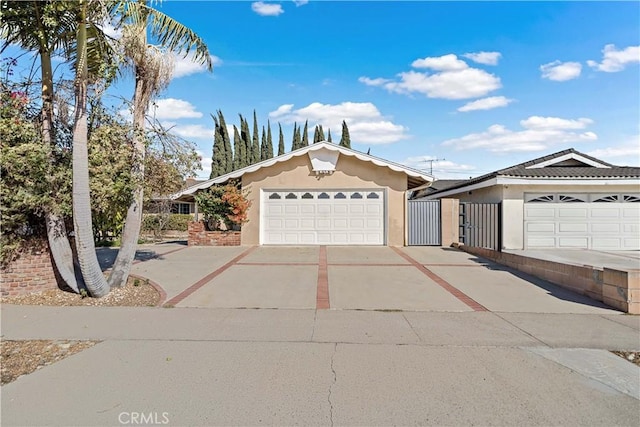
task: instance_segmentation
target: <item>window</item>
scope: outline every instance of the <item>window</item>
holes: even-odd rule
[[[562,203],[581,203],[585,201],[569,195],[559,195],[558,197],[558,201]]]
[[[353,193],[350,197],[352,199],[361,199],[363,198],[362,194],[361,194],[357,192]]]
[[[293,193],[292,192],[288,193],[285,197],[285,199],[297,199],[297,196]]]
[[[626,202],[636,203],[640,202],[640,196],[634,195],[623,195],[623,201]]]
[[[554,201],[554,196],[552,195],[542,195],[544,196],[539,196],[532,199],[528,202],[548,203]]]
[[[617,202],[618,200],[618,196],[616,195],[608,195],[600,197],[599,197],[592,201],[599,203],[604,203]]]
[[[373,192],[372,192],[367,195],[367,199],[379,199],[379,195]]]
[[[272,193],[269,197],[269,199],[281,199],[281,196],[277,193]]]
[[[190,214],[190,204],[188,203],[174,203],[171,208],[171,213],[182,214]]]
[[[318,199],[330,199],[330,197],[327,193],[323,192],[318,195]]]
[[[303,199],[313,199],[314,197],[313,195],[308,192],[304,194],[300,197]]]
[[[346,195],[344,193],[340,192],[338,192],[334,197],[334,199],[346,199]]]

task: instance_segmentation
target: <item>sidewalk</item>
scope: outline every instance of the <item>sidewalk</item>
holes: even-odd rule
[[[450,425],[488,424],[525,425],[639,425],[640,369],[605,350],[640,350],[640,317],[619,315],[465,312],[459,313],[348,311],[90,307],[35,307],[6,305],[2,307],[2,339],[101,339],[100,344],[2,387],[2,425],[130,425],[130,417],[143,414],[172,425]]]

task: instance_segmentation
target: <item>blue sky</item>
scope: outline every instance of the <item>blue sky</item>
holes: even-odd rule
[[[348,121],[353,149],[429,171],[429,159],[447,159],[432,163],[435,178],[467,178],[571,147],[619,165],[640,165],[640,2],[392,2],[292,1],[272,2],[166,1],[157,7],[197,32],[207,42],[215,64],[213,73],[206,73],[199,67],[177,59],[175,78],[156,103],[158,118],[174,127],[175,132],[196,143],[204,158],[202,177],[208,177],[213,137],[213,122],[209,114],[221,109],[228,124],[238,124],[238,112],[250,118],[255,108],[261,128],[270,119],[275,136],[281,122],[288,152],[291,142],[293,122],[309,121],[311,138],[315,123],[330,128],[335,141],[339,140],[341,120]],[[112,90],[130,98],[131,86],[122,81]]]

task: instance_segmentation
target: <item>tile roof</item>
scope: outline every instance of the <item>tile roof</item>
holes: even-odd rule
[[[464,187],[498,177],[536,178],[563,179],[619,179],[640,178],[640,167],[616,166],[577,151],[572,148],[544,156],[499,170],[474,178],[462,181],[444,188],[439,188],[428,195],[445,191]],[[561,157],[570,154],[575,154],[607,167],[571,166],[549,166],[537,168],[530,168],[531,166]]]

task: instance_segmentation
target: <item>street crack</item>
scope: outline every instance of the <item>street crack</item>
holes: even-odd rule
[[[328,397],[328,401],[330,409],[330,426],[333,427],[334,423],[333,411],[332,394],[333,388],[336,383],[337,377],[336,372],[334,366],[334,358],[336,354],[337,350],[337,342],[334,345],[334,350],[331,357],[331,369],[333,376],[333,380],[329,388]]]

